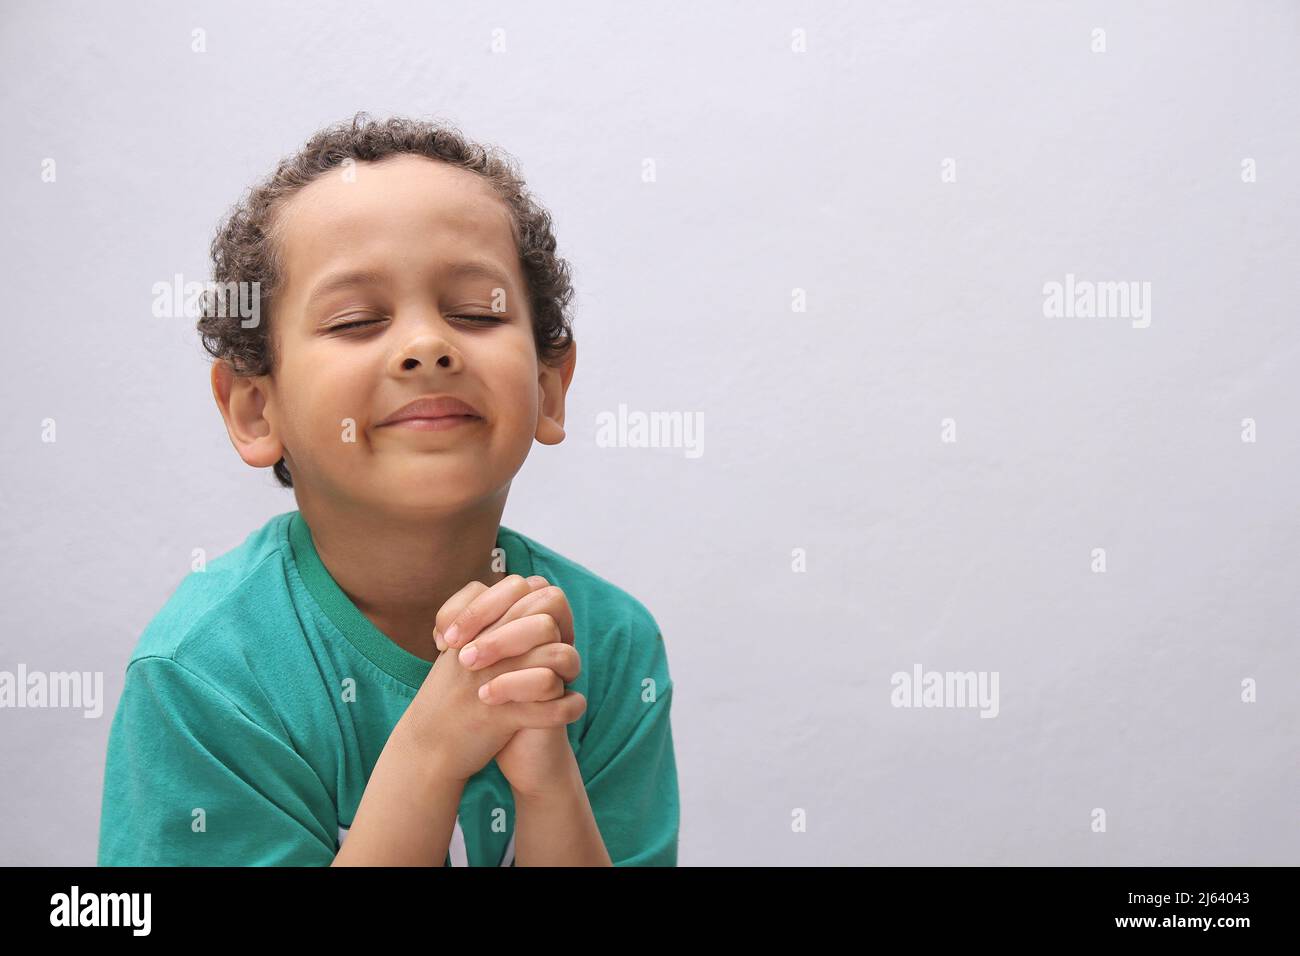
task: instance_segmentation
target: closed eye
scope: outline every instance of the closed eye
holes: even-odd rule
[[[492,324],[502,323],[508,320],[507,316],[472,315],[454,315],[448,317],[467,320],[473,322],[484,322]],[[380,319],[370,319],[338,324],[330,327],[327,331],[334,332],[376,324],[385,321]]]
[[[374,319],[376,320],[369,320],[357,321],[335,325],[329,328],[328,331],[334,332],[356,327],[360,327],[377,323],[383,320]]]
[[[498,323],[506,321],[507,317],[503,315],[498,316],[488,315],[458,315],[450,317],[465,319],[471,321],[476,321],[492,323]]]

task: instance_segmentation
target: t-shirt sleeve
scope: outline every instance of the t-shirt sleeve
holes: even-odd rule
[[[655,620],[646,611],[635,625],[616,639],[608,666],[608,684],[584,734],[579,763],[592,812],[614,866],[676,866],[679,822],[678,784],[670,717],[673,689],[664,642]]]
[[[98,857],[99,866],[191,866],[330,865],[336,853],[336,810],[318,775],[286,741],[254,721],[216,687],[170,657],[144,657],[128,665],[123,692],[110,730],[105,771]]]

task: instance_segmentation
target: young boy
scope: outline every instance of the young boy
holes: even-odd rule
[[[212,389],[236,452],[292,489],[299,509],[273,518],[233,550],[186,577],[137,642],[110,731],[99,844],[99,865],[675,865],[679,807],[670,715],[672,684],[659,625],[641,602],[590,571],[499,522],[513,481],[535,440],[550,445],[563,441],[564,402],[577,357],[566,310],[573,293],[545,211],[534,202],[510,160],[466,140],[452,127],[398,119],[375,123],[364,114],[320,132],[245,197],[223,224],[212,246],[216,288],[257,289],[255,320],[208,297],[198,326],[213,362]]]

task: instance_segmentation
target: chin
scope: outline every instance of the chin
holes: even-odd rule
[[[384,503],[388,509],[423,513],[429,515],[460,513],[482,500],[487,490],[480,486],[480,480],[471,481],[461,481],[448,476],[420,475],[407,475],[393,481],[387,481],[382,484]]]

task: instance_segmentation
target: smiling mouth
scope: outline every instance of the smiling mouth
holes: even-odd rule
[[[431,418],[417,418],[405,419],[393,422],[381,427],[390,427],[403,428],[422,431],[441,431],[456,428],[460,426],[482,421],[481,417],[468,415],[454,415]]]

